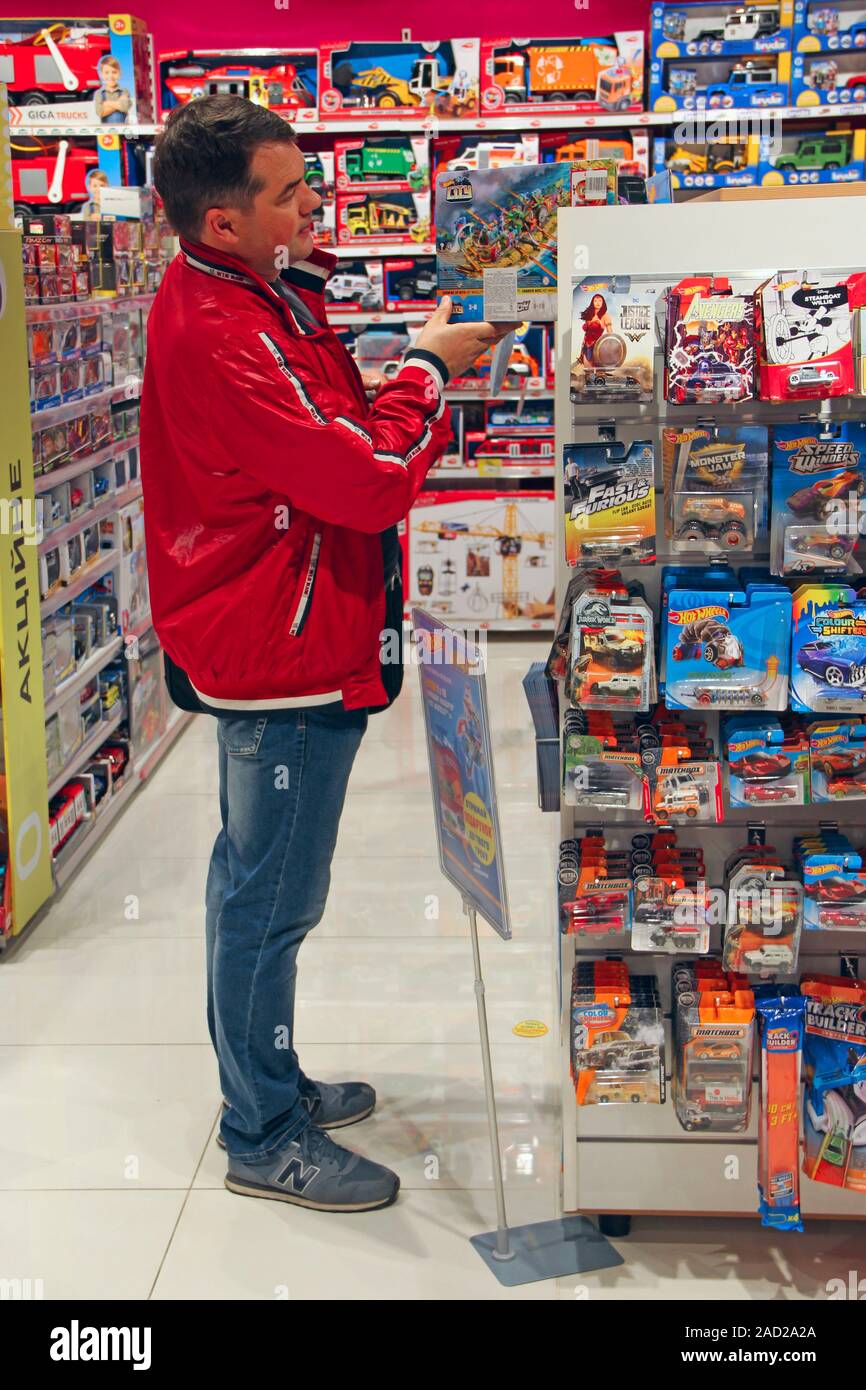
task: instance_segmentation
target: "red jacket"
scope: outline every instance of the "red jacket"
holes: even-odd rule
[[[433,354],[410,352],[396,378],[369,405],[355,364],[325,319],[322,291],[337,259],[319,251],[282,273],[315,317],[317,328],[304,323],[274,289],[241,262],[209,248],[181,242],[181,251],[168,268],[150,314],[141,417],[141,458],[149,580],[155,629],[169,658],[186,673],[200,702],[221,711],[273,709],[341,699],[350,710],[387,703],[378,656],[386,606],[381,533],[405,517],[449,437],[449,413],[444,401],[444,367]]]

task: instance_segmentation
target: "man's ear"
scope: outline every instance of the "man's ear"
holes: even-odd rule
[[[203,230],[207,231],[212,240],[224,246],[227,250],[236,248],[239,239],[235,221],[231,210],[223,208],[211,208],[206,211],[203,220]]]

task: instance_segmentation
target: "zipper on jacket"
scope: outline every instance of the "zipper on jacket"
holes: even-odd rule
[[[301,592],[288,634],[293,637],[300,635],[309,612],[314,584],[317,571],[322,539],[322,533],[317,531],[314,535],[307,568]]]

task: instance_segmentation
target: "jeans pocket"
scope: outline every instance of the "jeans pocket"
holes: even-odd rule
[[[238,717],[236,718],[220,718],[218,722],[219,737],[227,754],[238,756],[256,757],[268,723],[267,717]]]

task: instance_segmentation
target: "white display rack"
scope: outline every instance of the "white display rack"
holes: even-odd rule
[[[48,795],[49,801],[74,774],[88,760],[119,725],[125,717],[123,708],[120,704],[116,711],[106,720],[100,722],[78,748],[62,769],[48,784]]]
[[[70,602],[116,566],[119,561],[120,553],[119,549],[111,549],[104,552],[81,572],[73,582],[67,585],[62,585],[40,603],[40,614],[43,619]]]
[[[757,1220],[757,1087],[753,1088],[751,1127],[743,1134],[686,1134],[676,1118],[669,1092],[666,1104],[577,1106],[570,1071],[570,994],[574,959],[621,955],[634,973],[656,974],[665,1012],[670,1011],[670,955],[631,951],[629,938],[580,938],[560,936],[563,1151],[563,1210],[619,1216],[636,1214],[741,1216]],[[796,218],[784,202],[772,200],[621,208],[565,209],[558,219],[559,267],[581,266],[576,278],[591,274],[647,277],[655,285],[673,284],[685,275],[711,272],[759,282],[787,265],[843,274],[864,263],[865,197],[851,196],[833,200],[832,235],[828,235],[827,202],[798,202]],[[724,858],[744,842],[746,824],[765,823],[768,841],[787,853],[793,833],[824,818],[862,829],[862,813],[854,806],[797,808],[792,812],[781,807],[737,815],[719,825],[684,826],[679,833],[684,845],[701,840],[711,887],[722,883]],[[567,274],[560,276],[557,319],[556,458],[561,459],[564,444],[597,440],[599,407],[571,404],[570,393],[572,282]],[[858,956],[866,958],[866,932],[804,932],[799,966],[838,976],[843,956],[857,971]],[[653,437],[659,466],[659,426],[687,416],[674,406],[669,414],[661,393],[661,362],[656,356],[656,401],[643,413],[625,404],[606,404],[602,410],[622,442]],[[647,827],[640,814],[563,806],[556,831],[561,839],[602,822],[608,842],[621,848]],[[801,1202],[805,1216],[866,1217],[864,1195],[801,1178]],[[561,469],[557,469],[557,602],[561,605],[570,573],[565,561],[563,523],[565,502]],[[658,568],[624,569],[626,578],[640,578],[651,600],[657,595]],[[714,407],[712,414],[719,422],[742,419],[737,408]],[[809,408],[793,404],[788,419]],[[715,738],[718,715],[707,715]],[[715,928],[711,945],[718,950],[720,929]],[[550,927],[559,935],[558,919]]]
[[[360,242],[347,245],[326,246],[321,249],[339,258],[362,259],[387,256],[399,258],[407,256],[414,257],[435,255],[435,243],[372,243]]]
[[[50,490],[62,483],[120,457],[134,449],[139,447],[139,435],[135,434],[123,440],[119,440],[93,454],[83,456],[74,462],[57,469],[36,476],[34,490],[37,495]]]

